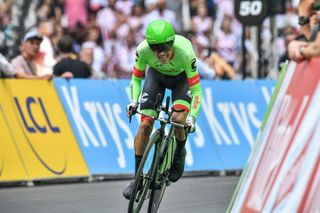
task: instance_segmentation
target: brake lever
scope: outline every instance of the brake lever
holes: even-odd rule
[[[130,114],[129,117],[129,123],[131,123],[132,118],[132,114]]]
[[[132,107],[130,107],[128,112],[129,114],[128,119],[129,117],[129,123],[131,123],[132,118],[133,114],[133,110]]]

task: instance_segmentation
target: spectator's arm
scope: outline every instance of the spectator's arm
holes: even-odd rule
[[[210,57],[214,63],[218,70],[220,67],[227,75],[230,79],[234,79],[236,75],[235,72],[235,71],[231,65],[230,65],[223,59],[217,54],[216,53],[212,53],[210,56]]]
[[[0,76],[2,72],[3,73],[5,77],[10,77],[10,78],[14,76],[14,74],[12,66],[8,60],[1,54],[0,55]]]
[[[294,40],[290,42],[288,46],[288,55],[290,59],[295,61],[298,62],[302,61],[304,58],[301,54],[300,49],[301,51],[301,48],[308,45],[308,43],[304,41],[300,41]]]
[[[310,42],[306,45],[305,46],[301,46],[299,49],[301,56],[306,59],[311,59],[309,58],[320,56],[320,32],[318,32],[317,35],[316,40],[312,42]]]
[[[36,79],[51,80],[53,76],[51,74],[47,74],[42,76],[37,76],[30,74],[28,74],[24,72],[19,72],[15,73],[14,77],[18,79]]]

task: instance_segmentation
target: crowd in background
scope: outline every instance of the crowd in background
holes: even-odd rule
[[[146,26],[150,21],[160,18],[168,20],[174,26],[176,33],[186,36],[191,40],[198,59],[198,69],[201,77],[207,79],[241,79],[242,74],[241,67],[241,47],[242,25],[234,18],[234,0],[74,0],[0,0],[0,53],[5,57],[0,57],[0,62],[6,60],[10,62],[14,77],[49,79],[53,76],[109,79],[130,78],[135,58],[135,49],[138,43],[144,39],[144,33]],[[278,36],[276,39],[279,62],[286,51],[287,45],[298,33],[297,0],[287,1],[287,13],[282,15],[277,15],[277,26]],[[267,18],[262,26],[262,49],[265,60],[264,66],[268,67],[268,57],[270,53],[270,25]],[[247,71],[250,77],[250,54],[254,56],[254,51],[252,46],[250,30],[247,31],[245,44],[248,54]],[[17,73],[25,72],[25,68],[27,75]],[[11,74],[3,74],[7,77]]]

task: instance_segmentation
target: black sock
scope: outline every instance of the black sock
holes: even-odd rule
[[[139,155],[135,154],[135,175],[137,173],[140,163],[142,159],[142,155]]]
[[[182,153],[182,151],[183,151],[185,146],[186,140],[182,141],[181,141],[177,139],[176,140],[176,150],[174,150],[178,153]]]

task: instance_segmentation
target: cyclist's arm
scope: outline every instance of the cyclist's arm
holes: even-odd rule
[[[130,97],[132,101],[137,102],[138,102],[140,94],[141,94],[141,83],[144,76],[144,71],[139,70],[135,67],[134,66],[132,76],[130,84]]]
[[[196,70],[196,74],[192,77],[188,77],[188,81],[189,87],[191,91],[192,97],[190,109],[190,116],[194,117],[196,119],[200,110],[202,99],[202,89],[200,83],[200,77],[197,71]]]
[[[130,84],[130,95],[131,101],[136,102],[138,102],[141,92],[141,83],[143,78],[145,74],[146,63],[143,56],[145,51],[146,46],[145,41],[141,43],[138,46],[136,51],[135,64],[134,64],[132,76]]]
[[[191,52],[191,53],[188,58],[189,58],[187,64],[185,68],[188,80],[188,84],[191,91],[192,97],[189,115],[193,117],[194,117],[195,121],[197,117],[201,106],[202,98],[202,91],[200,83],[200,77],[197,69],[196,58],[193,52]]]

